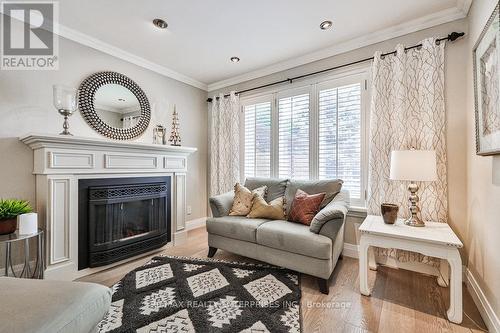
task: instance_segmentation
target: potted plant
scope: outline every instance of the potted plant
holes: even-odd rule
[[[0,235],[13,233],[17,228],[17,216],[23,214],[28,213],[33,211],[28,201],[16,199],[0,199]]]

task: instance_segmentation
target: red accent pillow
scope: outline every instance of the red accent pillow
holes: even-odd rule
[[[325,193],[314,194],[310,195],[303,191],[299,189],[296,192],[294,199],[292,203],[290,212],[288,216],[288,221],[297,222],[305,225],[309,225],[314,217],[318,212],[325,195]]]

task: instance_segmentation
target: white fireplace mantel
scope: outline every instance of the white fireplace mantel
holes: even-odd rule
[[[106,266],[98,268],[86,269],[78,271],[78,182],[81,179],[102,178],[172,176],[171,203],[172,238],[174,245],[186,240],[187,232],[185,227],[186,205],[186,187],[187,159],[189,155],[195,152],[197,148],[161,145],[124,141],[114,141],[105,139],[43,134],[28,134],[18,139],[34,150],[34,165],[33,172],[36,176],[36,209],[39,215],[39,223],[46,232],[46,278],[52,279],[71,280],[110,267]]]

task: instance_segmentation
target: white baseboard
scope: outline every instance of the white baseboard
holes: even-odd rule
[[[194,219],[187,221],[186,222],[186,230],[190,230],[205,226],[207,217],[204,217],[200,218]]]
[[[500,321],[499,317],[495,313],[492,307],[471,271],[466,267],[465,276],[465,281],[467,285],[469,291],[484,321],[489,331],[493,333],[500,333]]]

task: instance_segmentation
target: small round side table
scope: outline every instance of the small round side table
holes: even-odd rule
[[[4,276],[10,276],[21,278],[43,279],[45,266],[44,263],[44,255],[45,251],[44,236],[43,230],[39,229],[37,233],[23,235],[17,230],[13,233],[6,235],[0,235],[0,245],[5,244],[5,269]],[[12,264],[12,252],[11,245],[16,242],[24,242],[24,263],[22,271],[17,275]],[[30,247],[29,242],[31,238],[36,238],[37,243],[36,260],[33,270],[30,265]],[[9,269],[12,274],[9,275]]]

